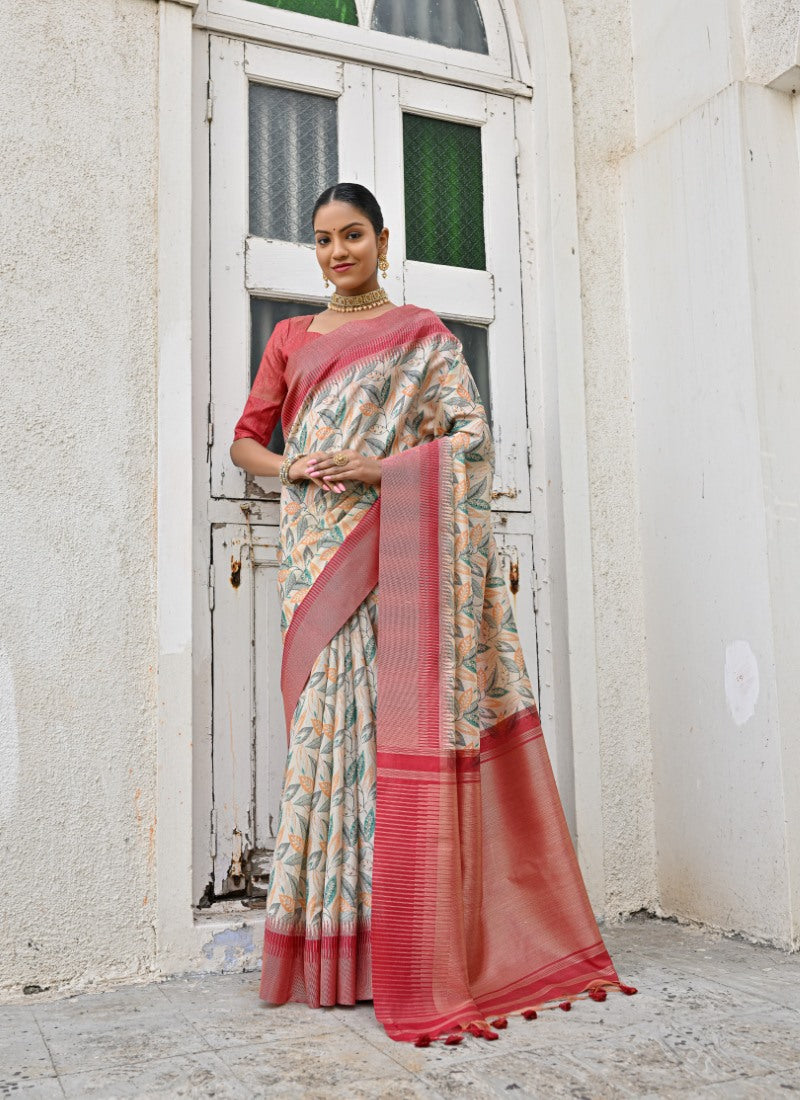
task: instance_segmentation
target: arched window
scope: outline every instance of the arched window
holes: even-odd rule
[[[250,2],[352,25],[366,25],[375,30],[478,53],[488,53],[487,36],[477,0],[413,0],[409,2],[394,0],[375,0],[370,20],[368,4],[363,6],[365,19],[360,22],[355,0],[250,0]]]

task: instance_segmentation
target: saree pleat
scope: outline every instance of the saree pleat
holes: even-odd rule
[[[378,589],[377,585],[322,651],[315,662],[294,713],[276,841],[275,865],[267,895],[266,964],[262,969],[261,997],[272,1002],[305,1001],[312,1006],[344,1004],[371,998],[370,929],[373,839],[375,819],[375,716]]]
[[[460,343],[432,312],[408,304],[309,341],[288,331],[283,417],[287,452],[353,450],[383,459],[380,488],[350,483],[342,495],[304,480],[284,487],[281,499],[282,685],[289,751],[265,925],[261,996],[272,1003],[302,999],[315,1006],[373,998],[377,1017],[394,1039],[421,1042],[464,1030],[490,1038],[489,1014],[534,1013],[559,997],[563,1008],[580,995],[603,1000],[606,988],[636,992],[620,982],[594,918],[557,791],[491,525],[494,450],[488,421]]]

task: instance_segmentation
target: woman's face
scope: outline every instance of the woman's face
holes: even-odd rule
[[[316,240],[316,254],[323,274],[331,280],[339,293],[350,295],[360,294],[377,287],[377,257],[384,252],[388,243],[388,230],[385,226],[377,237],[374,228],[365,214],[351,204],[338,200],[334,200],[319,208],[314,219],[314,229]]]

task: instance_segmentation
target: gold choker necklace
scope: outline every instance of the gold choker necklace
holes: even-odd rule
[[[378,305],[390,301],[385,288],[379,288],[357,295],[344,295],[334,292],[330,295],[329,308],[334,311],[344,312],[368,310]]]

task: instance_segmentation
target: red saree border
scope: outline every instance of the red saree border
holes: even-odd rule
[[[281,686],[288,740],[292,717],[315,660],[323,649],[355,611],[378,582],[378,543],[380,523],[380,497],[378,497],[329,559],[294,612],[284,637],[281,670]]]
[[[599,933],[560,802],[536,707],[526,705],[481,732],[479,752],[455,750],[452,688],[455,675],[453,628],[454,465],[450,439],[445,436],[384,459],[381,487],[382,513],[379,547],[381,597],[378,645],[377,794],[373,868],[372,948],[374,1012],[392,1038],[425,1045],[438,1036],[454,1041],[465,1031],[495,1039],[487,1018],[490,1013],[532,1013],[558,997],[565,1008],[580,995],[602,1000],[604,986],[634,992],[621,984]]]
[[[355,922],[343,932],[320,930],[319,935],[308,935],[304,929],[289,930],[271,925],[268,919],[265,927],[259,997],[270,1004],[281,1004],[289,1000],[305,1002],[314,1007],[353,1004],[360,1000],[370,999],[372,995],[371,970],[371,936],[369,924],[362,921]]]
[[[378,318],[366,319],[364,323],[350,322],[331,332],[320,335],[324,338],[299,347],[296,358],[290,354],[286,366],[287,392],[281,411],[283,435],[287,438],[294,421],[309,393],[334,379],[345,369],[371,356],[379,357],[388,352],[395,354],[434,333],[450,333],[441,320],[432,310],[406,303]],[[304,364],[301,373],[294,369],[298,359]],[[386,321],[382,326],[377,323],[385,317]]]

